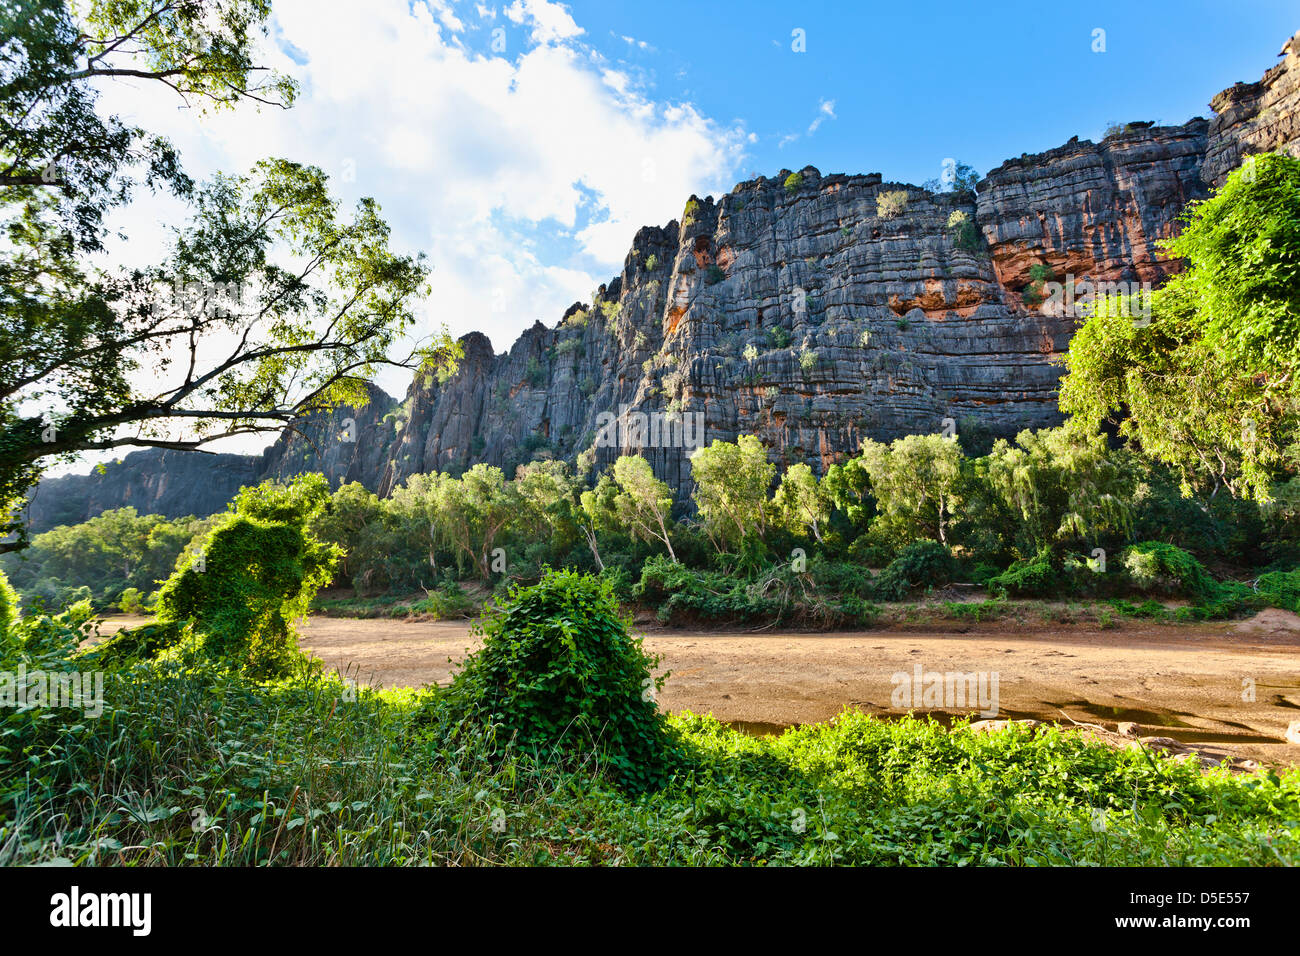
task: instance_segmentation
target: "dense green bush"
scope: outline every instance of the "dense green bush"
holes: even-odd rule
[[[1136,588],[1143,593],[1164,594],[1200,600],[1211,600],[1219,594],[1219,585],[1192,555],[1177,546],[1155,541],[1145,541],[1126,549],[1122,556],[1123,566]]]
[[[673,748],[654,697],[666,677],[652,676],[659,659],[644,652],[641,640],[631,634],[609,581],[595,576],[548,570],[536,585],[512,588],[504,605],[490,612],[479,627],[484,645],[466,659],[439,704],[462,725],[496,728],[497,739],[519,749],[574,766],[596,757],[595,763],[623,786],[638,791],[657,787],[667,779]]]
[[[101,655],[116,660],[151,657],[175,647],[259,678],[283,677],[299,659],[293,622],[307,613],[315,594],[331,580],[341,548],[321,542],[308,531],[308,524],[328,500],[328,485],[320,475],[304,475],[285,485],[271,482],[241,491],[228,514],[197,548],[181,557],[180,566],[159,591],[157,624],[125,631],[106,642]]]
[[[293,621],[305,615],[316,592],[331,580],[336,551],[310,538],[301,524],[270,522],[237,515],[211,533],[204,545],[202,566],[192,560],[167,581],[159,593],[159,617],[163,622],[191,621],[202,638],[203,652],[213,659],[225,661],[259,677],[283,675],[298,656]]]
[[[883,600],[900,600],[916,589],[941,587],[951,582],[955,568],[953,557],[948,549],[936,541],[924,539],[910,543],[901,550],[898,556],[884,569],[875,583],[875,594]]]
[[[473,610],[474,604],[461,586],[456,581],[449,581],[436,588],[428,591],[426,597],[411,604],[409,608],[409,613],[430,615],[438,619],[463,618],[469,616]]]
[[[750,594],[750,578],[733,576],[725,572],[696,570],[671,561],[661,555],[656,555],[644,562],[640,578],[632,593],[635,598],[657,609],[657,615],[661,621],[685,622],[695,619],[706,621],[734,620],[739,621],[781,617],[783,609],[779,600],[762,594]]]
[[[1257,582],[1257,592],[1262,603],[1274,607],[1300,612],[1300,569],[1284,572],[1271,572],[1261,575]]]
[[[864,569],[830,563],[814,557],[805,571],[795,571],[791,565],[780,565],[743,575],[691,569],[656,555],[644,564],[639,582],[632,590],[632,597],[657,609],[657,618],[666,623],[775,621],[811,626],[832,627],[847,624],[866,625],[875,620],[881,610],[867,600],[869,572]]]
[[[990,590],[1014,596],[1025,596],[1042,597],[1058,595],[1062,589],[1063,566],[1053,562],[1050,552],[1041,552],[1032,558],[1015,561],[1004,573],[988,578],[986,583]]]

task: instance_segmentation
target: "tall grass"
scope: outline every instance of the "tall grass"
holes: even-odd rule
[[[1300,773],[1232,775],[1136,751],[1116,751],[1052,729],[980,734],[923,720],[881,721],[856,713],[772,738],[751,738],[707,717],[681,716],[669,720],[684,755],[666,787],[631,798],[596,764],[565,769],[496,738],[495,728],[453,734],[416,720],[423,692],[355,690],[339,678],[304,672],[275,684],[260,684],[215,670],[156,662],[107,676],[105,714],[94,720],[69,711],[0,711],[0,864],[255,865],[768,864],[1078,865],[1293,864],[1300,860]]]

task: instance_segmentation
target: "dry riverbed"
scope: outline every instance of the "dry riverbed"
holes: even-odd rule
[[[1099,724],[1113,730],[1120,721],[1137,721],[1142,736],[1164,736],[1272,764],[1300,764],[1300,747],[1285,741],[1287,725],[1300,718],[1300,616],[1269,610],[1248,621],[1197,625],[1129,625],[1104,631],[1075,626],[990,623],[959,633],[890,630],[820,633],[666,629],[648,624],[639,627],[648,650],[663,657],[661,668],[671,673],[659,700],[667,711],[691,710],[759,730],[829,719],[848,706],[881,715],[900,713],[891,703],[894,673],[979,672],[998,675],[999,716]],[[302,647],[363,683],[387,687],[447,683],[456,662],[477,645],[467,622],[339,619],[317,616],[303,625]]]

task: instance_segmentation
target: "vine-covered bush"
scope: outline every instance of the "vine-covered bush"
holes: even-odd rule
[[[158,591],[158,623],[122,632],[103,646],[102,659],[119,661],[152,657],[172,647],[193,642],[192,651],[258,679],[284,676],[298,657],[294,621],[305,616],[316,593],[330,582],[343,549],[320,541],[307,530],[309,521],[329,502],[329,486],[321,475],[305,475],[285,485],[270,481],[241,491],[232,506],[233,512],[211,530],[198,548],[181,557],[177,569]]]
[[[1050,551],[1043,550],[1031,558],[1014,561],[1004,573],[987,578],[987,586],[991,591],[1019,597],[1041,597],[1059,594],[1064,584],[1062,566],[1054,561]]]
[[[159,616],[162,621],[192,621],[201,635],[205,656],[238,665],[251,675],[269,677],[284,674],[297,654],[293,620],[306,615],[311,599],[331,579],[337,554],[333,548],[310,539],[301,525],[260,521],[237,515],[211,533],[205,543],[202,564],[192,561],[166,582],[159,594]]]
[[[797,571],[790,565],[781,565],[738,576],[724,572],[695,570],[669,560],[666,556],[654,556],[645,562],[639,582],[632,588],[631,597],[657,609],[657,618],[666,623],[775,621],[822,627],[872,624],[881,610],[863,596],[871,593],[867,569],[827,562],[814,555],[805,571]]]
[[[1212,599],[1218,595],[1219,585],[1194,556],[1176,546],[1154,541],[1137,543],[1124,551],[1122,558],[1124,567],[1137,589],[1145,593],[1161,593],[1202,600]]]
[[[496,726],[497,739],[541,758],[558,758],[561,763],[576,764],[592,757],[623,787],[637,791],[658,787],[667,779],[673,749],[654,696],[666,677],[651,674],[659,660],[644,651],[641,640],[629,633],[630,621],[623,615],[609,581],[596,576],[549,568],[537,585],[512,588],[503,606],[490,613],[475,630],[484,636],[483,647],[468,657],[440,702],[459,722],[478,727]]]
[[[1274,607],[1300,612],[1300,569],[1283,572],[1271,572],[1261,575],[1257,582],[1257,591],[1260,603],[1265,606]]]

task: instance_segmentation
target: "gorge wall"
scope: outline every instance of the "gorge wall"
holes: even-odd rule
[[[1162,255],[1158,243],[1174,234],[1186,203],[1203,197],[1249,154],[1284,148],[1300,155],[1300,38],[1258,83],[1236,85],[1213,99],[1214,117],[1170,127],[1134,122],[1097,143],[1075,139],[1056,149],[1007,161],[986,175],[974,197],[882,181],[881,174],[823,176],[813,167],[741,183],[721,199],[691,197],[680,220],[638,231],[620,273],[551,327],[538,322],[501,355],[482,333],[464,336],[465,360],[448,382],[416,381],[401,402],[374,388],[370,404],[311,420],[257,457],[140,451],[96,474],[46,480],[35,491],[29,513],[33,531],[125,505],[170,515],[218,511],[241,484],[313,470],[387,494],[413,474],[436,470],[457,473],[479,461],[507,468],[544,456],[602,466],[624,453],[642,453],[682,499],[689,494],[689,448],[670,442],[648,447],[634,429],[601,430],[611,416],[630,410],[703,425],[703,442],[756,433],[778,463],[808,462],[816,473],[855,452],[862,440],[941,430],[945,419],[993,437],[1057,423],[1056,389],[1075,319],[1045,313],[1022,298],[1036,264],[1093,281],[1159,282],[1179,266]],[[881,215],[881,195],[906,191],[906,206],[894,216]],[[964,214],[977,229],[974,243],[950,226],[954,213]]]

